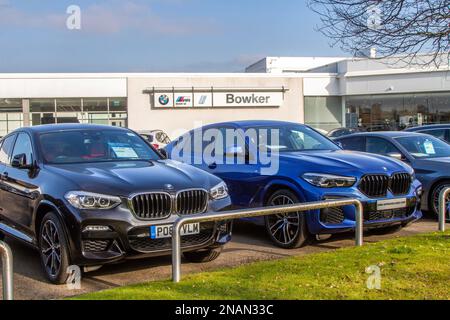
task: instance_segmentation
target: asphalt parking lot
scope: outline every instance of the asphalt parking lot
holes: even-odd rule
[[[170,257],[155,258],[142,260],[130,261],[121,264],[106,266],[95,272],[84,274],[82,281],[82,288],[78,290],[68,290],[65,285],[59,286],[52,285],[47,282],[41,269],[38,252],[8,237],[5,241],[11,246],[14,256],[14,277],[15,299],[61,299],[65,297],[126,285],[161,279],[168,279],[171,275],[171,261]],[[281,258],[295,255],[299,256],[317,252],[321,252],[354,245],[353,234],[345,234],[318,241],[314,241],[309,246],[294,250],[285,250],[274,247],[266,237],[263,229],[246,223],[239,222],[235,226],[233,241],[226,246],[222,255],[215,262],[203,264],[189,264],[184,262],[182,266],[182,274],[212,270],[224,267],[235,266],[255,261]],[[436,220],[424,219],[419,222],[409,226],[394,234],[378,235],[371,233],[365,233],[365,242],[372,242],[384,239],[436,231],[438,224]]]

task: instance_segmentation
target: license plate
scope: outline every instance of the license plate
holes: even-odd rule
[[[406,208],[407,206],[407,199],[405,198],[401,198],[397,199],[381,200],[377,201],[377,211],[391,210],[395,209]]]
[[[161,225],[151,226],[150,229],[150,238],[153,239],[171,238],[172,237],[172,233],[173,225],[169,224],[170,225]],[[199,223],[195,223],[193,224],[186,224],[181,227],[180,234],[182,236],[199,234],[200,232],[200,225]]]

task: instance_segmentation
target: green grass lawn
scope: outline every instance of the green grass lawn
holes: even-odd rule
[[[178,284],[173,284],[170,280],[153,282],[98,292],[76,297],[74,299],[152,299],[156,300],[179,299],[334,299],[450,299],[450,232],[420,235],[384,241],[358,248],[350,247],[330,252],[249,264],[234,268],[183,276],[182,281]],[[369,276],[365,271],[370,265],[378,265],[381,270],[381,290],[367,290],[366,282]]]

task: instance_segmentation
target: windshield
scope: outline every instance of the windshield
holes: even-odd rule
[[[54,132],[41,134],[39,138],[43,156],[46,162],[52,164],[81,163],[119,161],[152,160],[156,160],[160,159],[157,153],[141,138],[129,131],[117,130],[106,130],[102,131],[86,130],[72,130],[74,131]]]
[[[429,158],[450,157],[450,145],[438,139],[433,137],[421,136],[413,136],[409,137],[400,137],[395,139],[415,158]]]
[[[341,150],[338,146],[328,139],[316,131],[306,126],[288,125],[279,125],[281,126],[262,127],[258,127],[259,137],[259,143],[258,148],[261,150],[285,152],[305,151],[322,150]],[[255,143],[252,138],[251,143]]]

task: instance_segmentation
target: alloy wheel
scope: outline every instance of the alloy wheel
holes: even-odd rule
[[[439,213],[439,200],[441,192],[446,188],[450,186],[448,185],[442,185],[433,191],[433,199],[434,213],[435,211],[438,215]],[[446,202],[447,210],[450,210],[450,195],[448,195],[446,199]]]
[[[300,231],[300,213],[296,213],[276,214],[267,217],[268,221],[268,226],[270,231],[272,235],[275,240],[282,244],[287,245],[291,243],[295,240],[298,235]],[[269,206],[277,206],[294,204],[294,201],[289,197],[285,195],[280,195],[273,198],[269,204]]]
[[[57,227],[53,221],[47,220],[43,226],[41,232],[41,252],[44,265],[48,274],[53,277],[57,276],[60,270],[61,266],[61,248],[60,239]]]

